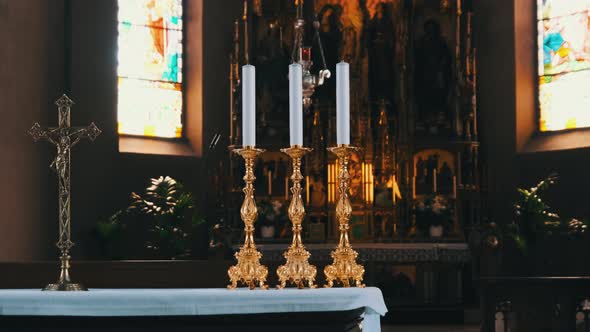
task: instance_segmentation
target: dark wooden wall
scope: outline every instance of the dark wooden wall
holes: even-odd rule
[[[51,103],[60,93],[63,82],[63,1],[22,1],[0,0],[0,39],[3,43],[0,52],[0,260],[23,260],[48,257],[44,251],[52,244],[57,210],[49,201],[56,186],[48,177],[50,158],[49,151],[40,144],[34,144],[26,132],[36,120],[45,124],[51,121],[57,122],[55,112],[47,113],[52,110]]]
[[[78,243],[72,254],[79,259],[96,257],[95,245],[91,232],[99,218],[105,218],[128,203],[130,192],[144,189],[150,176],[169,175],[183,181],[194,193],[203,190],[204,176],[200,173],[201,158],[129,154],[119,154],[116,130],[116,18],[117,8],[115,0],[51,0],[0,0],[0,34],[3,45],[0,52],[0,184],[0,260],[9,261],[36,260],[56,257],[57,204],[55,176],[49,168],[55,150],[47,143],[35,143],[25,134],[35,120],[45,125],[56,125],[57,111],[52,102],[62,94],[67,85],[71,86],[71,96],[76,103],[72,110],[72,125],[85,125],[93,121],[104,131],[94,143],[82,142],[72,152],[72,216],[74,241]],[[208,141],[215,130],[227,131],[229,53],[232,46],[233,20],[241,15],[242,1],[187,0],[188,7],[202,1],[204,13],[202,24],[203,38],[203,140]],[[65,38],[72,43],[68,48],[64,45],[64,19],[71,28]],[[64,16],[64,6],[69,7],[71,21]],[[196,17],[189,17],[186,24],[196,24]],[[64,65],[64,59],[69,59],[69,66]],[[220,146],[227,145],[226,141],[221,141]],[[64,72],[70,73],[64,79]]]
[[[586,202],[590,194],[590,177],[587,170],[590,160],[590,149],[586,148],[570,150],[538,152],[527,152],[526,146],[536,126],[536,16],[534,0],[474,0],[475,18],[474,30],[478,52],[478,96],[482,150],[482,160],[489,190],[487,197],[487,214],[499,223],[510,220],[512,216],[512,203],[516,196],[515,186],[529,187],[552,172],[559,172],[560,182],[547,193],[547,200],[551,206],[563,216],[590,217],[590,205]]]

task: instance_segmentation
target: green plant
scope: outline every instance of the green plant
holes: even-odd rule
[[[515,212],[515,217],[512,223],[505,226],[502,232],[505,236],[513,240],[519,249],[526,254],[529,245],[534,243],[544,236],[556,233],[562,234],[566,234],[570,236],[584,234],[588,226],[588,221],[582,221],[575,219],[562,219],[557,213],[550,211],[550,207],[544,200],[543,195],[550,187],[556,183],[558,178],[557,174],[552,174],[529,189],[517,188],[519,195],[518,201],[514,204]]]
[[[112,242],[118,240],[115,235],[128,239],[131,244],[139,242],[148,252],[149,257],[174,259],[187,257],[191,256],[196,234],[205,222],[196,211],[196,205],[192,194],[184,189],[183,185],[169,176],[150,179],[150,184],[143,194],[131,193],[131,205],[124,210],[117,212],[106,221],[97,223],[97,232],[100,238]]]
[[[123,211],[118,211],[105,221],[99,221],[96,226],[96,233],[102,248],[101,249],[104,255],[112,259],[118,259],[122,258],[122,253],[121,244],[125,235],[126,225],[119,221],[124,213]]]

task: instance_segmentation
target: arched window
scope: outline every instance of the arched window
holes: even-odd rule
[[[118,75],[118,134],[133,135],[148,137],[177,138],[183,137],[183,78],[182,74],[183,46],[183,16],[182,0],[118,0]]]
[[[538,65],[539,87],[539,130],[543,132],[590,127],[590,0],[538,0],[537,12],[538,28]]]

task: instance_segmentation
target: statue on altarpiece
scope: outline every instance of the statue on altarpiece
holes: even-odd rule
[[[449,101],[452,84],[452,59],[450,50],[446,41],[442,35],[440,24],[436,20],[430,19],[423,24],[424,34],[417,42],[415,53],[415,98],[417,105],[417,129],[421,129],[425,130],[430,134],[438,135],[443,128],[450,128]]]
[[[388,10],[386,3],[378,3],[375,14],[369,23],[368,32],[369,43],[368,47],[369,59],[369,90],[372,100],[386,100],[389,104],[393,104],[394,100],[395,79],[394,76],[395,51],[395,33],[391,15],[391,10]]]

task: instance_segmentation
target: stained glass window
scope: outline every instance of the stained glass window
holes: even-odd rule
[[[183,108],[182,85],[183,26],[182,15],[182,0],[118,0],[118,133],[152,137],[177,138],[182,136],[182,112]]]
[[[539,127],[541,131],[554,131],[579,128],[590,127],[590,0],[538,0],[537,16],[538,20],[538,44],[539,100],[540,112]]]

